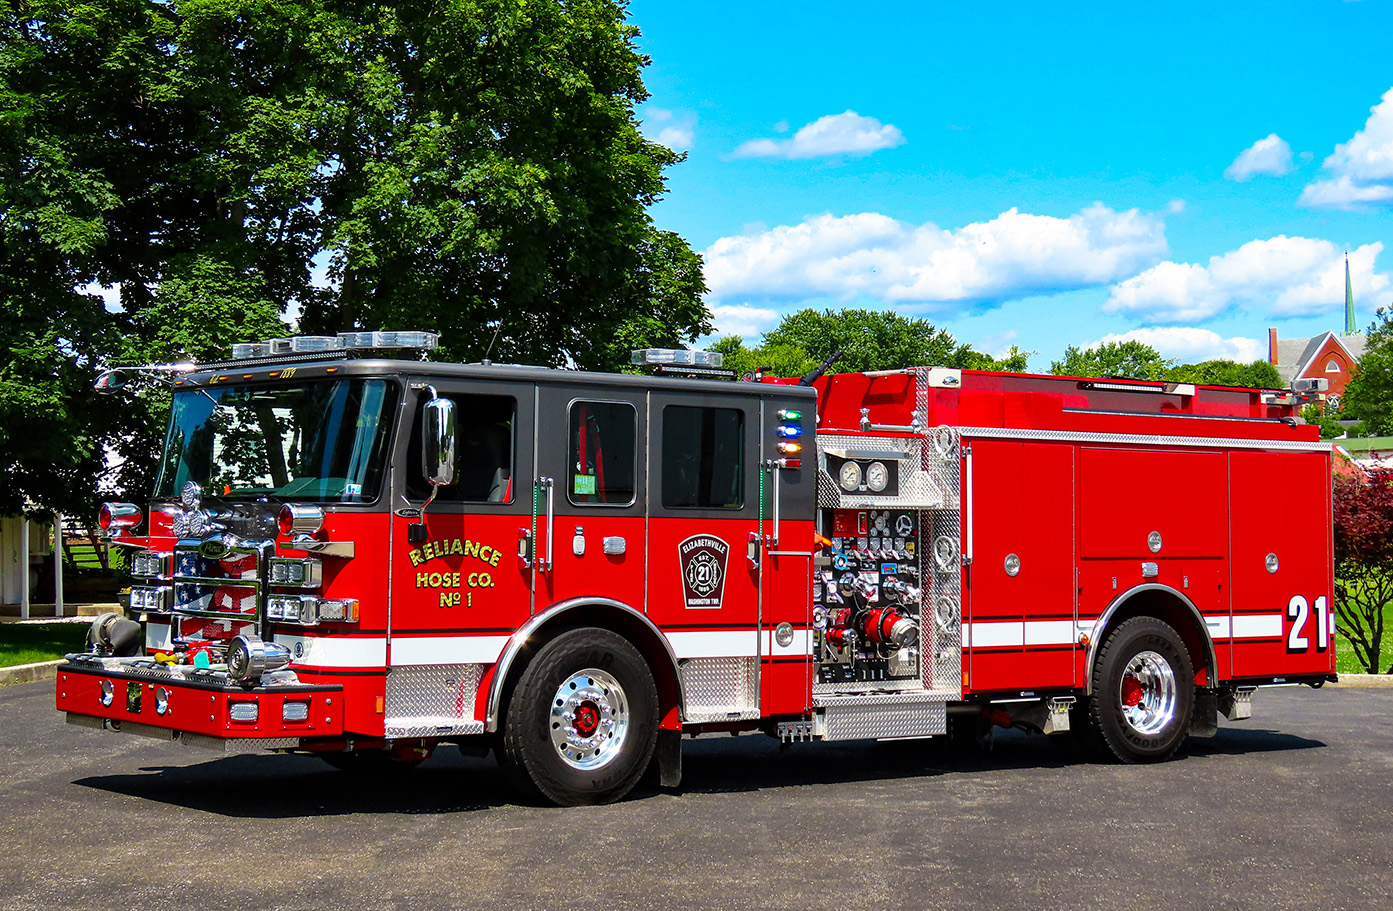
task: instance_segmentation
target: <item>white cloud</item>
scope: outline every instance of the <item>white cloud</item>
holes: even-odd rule
[[[1241,152],[1224,172],[1225,178],[1240,182],[1246,181],[1256,174],[1267,174],[1279,176],[1290,172],[1292,168],[1292,156],[1289,144],[1273,132]]]
[[[687,113],[680,113],[658,107],[646,106],[641,109],[641,130],[646,138],[676,151],[689,151],[694,147],[697,118],[695,114]]]
[[[1363,129],[1355,133],[1349,141],[1338,145],[1321,166],[1333,176],[1308,184],[1297,203],[1309,207],[1352,209],[1370,205],[1393,205],[1393,87],[1383,95],[1379,104],[1373,107]]]
[[[1001,332],[990,334],[977,339],[973,346],[977,350],[984,352],[994,358],[1001,359],[1011,354],[1011,348],[1018,345],[1018,333],[1012,329]]]
[[[1207,265],[1166,261],[1114,286],[1103,310],[1108,313],[1122,313],[1160,323],[1194,322],[1214,317],[1234,306],[1245,305],[1269,317],[1308,316],[1340,310],[1344,301],[1344,262],[1341,249],[1328,240],[1279,236],[1270,239],[1252,241],[1228,253],[1211,257]],[[1375,262],[1384,245],[1377,241],[1349,252],[1351,279],[1361,295],[1377,294],[1389,286],[1390,274],[1375,272]]]
[[[740,336],[747,341],[774,327],[782,315],[776,310],[745,305],[718,305],[711,308],[713,328],[712,336]]]
[[[1133,210],[1119,213],[1098,203],[1068,218],[1024,214],[1013,208],[990,220],[947,230],[930,223],[916,226],[876,213],[813,216],[798,224],[721,238],[704,251],[706,280],[714,300],[831,298],[848,300],[861,296],[902,303],[983,302],[1104,284],[1133,274],[1157,261],[1167,250],[1162,217]]]
[[[899,146],[905,142],[902,132],[892,124],[884,124],[872,117],[863,117],[850,109],[840,114],[824,116],[800,128],[789,140],[776,140],[765,138],[748,141],[739,146],[733,154],[737,157],[770,157],[792,159],[805,159],[843,155],[864,156],[879,150]]]
[[[1203,328],[1174,326],[1158,328],[1142,328],[1119,334],[1110,334],[1084,347],[1091,349],[1107,343],[1137,341],[1155,348],[1163,357],[1176,359],[1183,363],[1196,363],[1207,360],[1226,359],[1245,364],[1266,356],[1265,342],[1245,337],[1222,338],[1218,333]]]
[[[1332,180],[1315,181],[1305,187],[1298,201],[1299,205],[1317,208],[1329,208],[1350,209],[1365,205],[1393,202],[1393,184],[1381,184],[1377,183],[1359,184],[1346,175]]]

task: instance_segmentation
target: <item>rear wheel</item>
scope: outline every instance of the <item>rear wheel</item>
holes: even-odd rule
[[[1120,624],[1104,642],[1095,664],[1092,681],[1093,694],[1088,709],[1089,738],[1114,758],[1128,763],[1161,761],[1176,753],[1187,733],[1194,702],[1194,674],[1189,654],[1174,628],[1153,617],[1137,617]]]
[[[508,703],[499,760],[507,777],[523,790],[538,792],[557,804],[568,805],[607,803],[622,798],[639,780],[651,759],[657,738],[658,698],[652,673],[638,650],[624,638],[605,630],[585,628],[566,631],[542,648],[522,673]]]

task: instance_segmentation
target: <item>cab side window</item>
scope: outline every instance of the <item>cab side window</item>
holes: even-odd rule
[[[515,435],[516,400],[512,396],[456,394],[443,394],[456,404],[456,461],[454,484],[439,488],[437,502],[509,503],[513,501],[513,481],[516,446]],[[407,459],[408,495],[414,499],[424,499],[430,492],[420,470],[423,399],[417,408]]]
[[[628,506],[635,500],[637,411],[632,404],[620,402],[591,401],[572,402],[568,412],[569,453],[568,458],[569,477],[564,481],[569,501],[576,505]]]
[[[740,509],[744,503],[744,415],[739,409],[669,405],[663,408],[662,453],[662,503],[664,508],[695,508]]]

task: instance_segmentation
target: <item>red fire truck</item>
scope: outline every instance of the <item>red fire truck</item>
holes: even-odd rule
[[[229,363],[163,369],[174,398],[158,482],[149,505],[105,503],[100,522],[133,555],[130,618],[104,615],[57,673],[56,704],[70,722],[230,750],[311,752],[340,767],[406,766],[443,744],[494,751],[511,781],[564,805],[618,800],[655,761],[663,784],[678,783],[682,734],[760,731],[786,741],[972,736],[994,724],[1075,735],[1101,753],[1129,763],[1169,758],[1187,736],[1213,735],[1219,717],[1248,718],[1257,686],[1333,681],[1331,453],[1312,427],[1297,422],[1293,394],[1169,383],[1018,375],[931,368],[730,382],[689,351],[636,353],[667,365],[651,376],[402,360],[383,349],[434,344],[430,333],[351,333],[239,346]],[[98,385],[121,387],[130,372],[106,374]]]

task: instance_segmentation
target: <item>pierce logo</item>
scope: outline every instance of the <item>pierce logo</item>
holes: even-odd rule
[[[679,544],[679,560],[683,581],[686,609],[719,609],[722,605],[729,546],[723,539],[703,534],[690,537]]]

